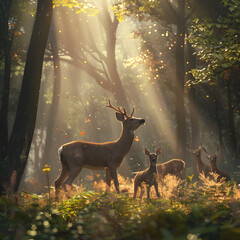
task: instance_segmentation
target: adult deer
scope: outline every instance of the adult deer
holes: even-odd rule
[[[159,147],[156,151],[156,153],[150,153],[148,149],[145,149],[145,153],[149,158],[149,167],[145,170],[137,173],[137,174],[134,179],[134,198],[136,198],[137,193],[139,186],[141,189],[141,196],[140,196],[142,199],[143,191],[143,183],[146,183],[147,193],[147,197],[149,200],[150,194],[150,188],[153,184],[154,185],[157,197],[161,197],[160,196],[158,189],[158,184],[157,173],[156,164],[158,155],[160,154],[162,150]]]
[[[201,158],[201,152],[203,148],[204,147],[200,144],[198,148],[195,150],[190,150],[193,154],[195,158],[197,161],[197,170],[199,174],[202,173],[206,176],[204,177],[211,177],[210,173],[211,171],[211,167],[203,162]]]
[[[145,123],[145,120],[143,119],[133,117],[134,107],[132,111],[131,115],[127,115],[125,108],[123,110],[119,107],[117,108],[112,106],[109,99],[109,105],[106,106],[116,111],[116,119],[122,122],[122,131],[120,136],[118,140],[109,142],[102,143],[98,143],[81,141],[76,141],[72,142],[62,145],[59,149],[59,155],[62,166],[62,170],[61,174],[55,182],[55,188],[57,194],[61,185],[71,185],[74,180],[83,168],[93,169],[100,170],[106,169],[106,183],[110,188],[111,181],[111,177],[114,181],[114,184],[117,192],[119,193],[119,184],[117,174],[117,169],[122,163],[124,158],[129,151],[131,147],[134,137],[134,131],[140,126]]]
[[[161,164],[157,164],[157,171],[159,179],[163,179],[167,174],[175,175],[177,177],[181,179],[183,179],[182,174],[182,172],[185,167],[185,162],[183,160],[179,159],[173,159]]]
[[[206,156],[209,161],[211,166],[211,170],[212,172],[217,174],[218,175],[217,180],[218,183],[223,177],[224,179],[224,181],[230,181],[231,179],[231,178],[228,173],[225,172],[219,169],[216,164],[218,154],[219,150],[219,148],[218,146],[216,152],[212,155],[208,154],[207,150],[203,147],[204,153],[205,151]]]

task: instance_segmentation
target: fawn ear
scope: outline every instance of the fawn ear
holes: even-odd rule
[[[161,148],[158,148],[156,151],[157,156],[158,155],[162,152]]]
[[[122,121],[124,121],[124,115],[123,115],[120,113],[116,112],[116,116],[117,120]]]
[[[149,156],[150,154],[149,150],[145,148],[145,154]]]

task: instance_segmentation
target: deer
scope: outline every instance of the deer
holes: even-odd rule
[[[185,167],[185,162],[183,160],[179,159],[173,159],[161,164],[157,164],[157,171],[159,178],[159,179],[163,179],[167,174],[175,175],[177,177],[181,179],[183,179],[182,174],[182,172]]]
[[[162,151],[159,147],[156,151],[156,153],[150,153],[148,149],[145,149],[145,153],[149,158],[149,166],[146,170],[138,172],[134,179],[134,198],[136,198],[137,193],[139,186],[141,189],[141,194],[140,198],[142,198],[143,192],[143,183],[146,183],[147,193],[147,197],[149,200],[150,194],[150,188],[153,184],[154,185],[157,197],[159,198],[160,196],[158,189],[157,172],[156,165],[158,156]]]
[[[65,144],[60,147],[58,152],[60,161],[62,165],[62,170],[60,175],[55,181],[55,189],[57,194],[61,186],[71,185],[74,180],[79,174],[81,172],[82,168],[86,168],[96,170],[106,170],[106,183],[108,187],[110,187],[112,178],[114,181],[115,188],[118,194],[119,192],[119,185],[117,173],[117,169],[122,163],[125,157],[129,151],[132,145],[134,137],[134,133],[136,129],[145,123],[145,120],[141,118],[137,118],[133,117],[134,111],[134,107],[131,114],[132,115],[127,115],[125,108],[118,107],[114,107],[109,100],[107,107],[112,109],[116,111],[116,119],[122,123],[122,131],[120,137],[116,141],[112,141],[101,143],[90,142],[82,141],[75,141]]]
[[[216,161],[217,163],[217,158],[219,150],[219,149],[218,145],[217,148],[216,152],[212,155],[208,154],[207,150],[203,147],[204,153],[205,151],[206,156],[209,161],[211,166],[211,170],[212,172],[217,174],[218,175],[217,180],[217,182],[220,182],[221,179],[224,179],[224,181],[231,181],[231,176],[230,178],[229,174],[224,171],[220,170],[217,166]]]
[[[194,156],[197,161],[197,170],[199,174],[202,173],[206,176],[204,177],[211,177],[210,172],[212,171],[210,166],[206,164],[202,161],[201,154],[201,152],[203,148],[202,144],[200,144],[198,148],[195,150],[189,150],[192,152]]]

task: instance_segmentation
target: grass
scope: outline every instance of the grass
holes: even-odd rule
[[[227,183],[221,182],[217,183],[213,180],[218,176],[213,176],[213,179],[205,179],[202,175],[200,182],[193,182],[191,177],[187,177],[186,181],[181,181],[172,176],[168,176],[160,183],[159,190],[161,194],[161,198],[157,199],[153,190],[151,190],[152,199],[146,199],[132,198],[133,190],[133,185],[131,180],[120,177],[120,188],[129,190],[117,195],[112,188],[107,193],[105,190],[105,183],[100,181],[93,183],[95,190],[85,190],[81,187],[77,187],[61,193],[59,202],[54,201],[53,192],[51,192],[51,200],[49,203],[49,194],[40,195],[25,193],[13,196],[1,196],[0,201],[0,239],[46,239],[50,240],[59,239],[166,239],[186,239],[190,240],[205,239],[240,239],[240,191],[235,183]]]

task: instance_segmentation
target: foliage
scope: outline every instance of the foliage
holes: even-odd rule
[[[85,0],[80,1],[70,0],[54,0],[53,3],[53,7],[68,7],[68,8],[76,10],[76,13],[82,13],[80,12],[86,13],[91,16],[98,14],[99,11],[98,11],[94,5],[89,2]]]
[[[231,0],[222,0],[222,11],[216,19],[204,18],[206,19],[195,19],[192,29],[190,40],[193,45],[199,49],[197,55],[202,62],[202,65],[197,69],[192,70],[192,72],[197,81],[195,82],[204,82],[213,83],[220,79],[219,78],[223,77],[227,70],[233,71],[239,68],[239,64],[240,54],[239,50],[240,46],[239,34],[240,28],[240,2],[237,0],[229,1]]]
[[[192,176],[186,179],[170,198],[152,199],[135,199],[131,197],[131,192],[123,193],[118,195],[112,192],[96,191],[83,191],[76,193],[73,197],[57,202],[53,201],[49,204],[47,195],[24,194],[20,194],[16,196],[4,196],[0,198],[0,208],[1,214],[0,221],[1,231],[0,235],[1,239],[99,239],[236,239],[240,237],[239,224],[240,193],[235,183],[214,182],[214,176],[211,180],[200,176],[201,182],[193,182]]]
[[[149,20],[149,19],[157,21],[165,20],[167,17],[168,12],[165,11],[164,5],[163,1],[159,0],[155,1],[137,0],[124,0],[123,3],[119,4],[119,16],[125,15],[126,16],[132,16],[136,17],[139,21],[145,20]]]

